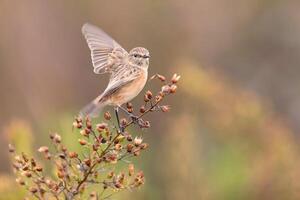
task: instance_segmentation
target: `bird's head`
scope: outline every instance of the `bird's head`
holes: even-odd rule
[[[140,67],[147,68],[148,68],[149,64],[149,61],[150,55],[148,50],[142,47],[135,47],[137,48],[133,48],[129,53],[129,61],[132,65],[136,65]]]

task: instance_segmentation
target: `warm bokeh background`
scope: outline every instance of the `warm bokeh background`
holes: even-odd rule
[[[144,134],[152,147],[142,156],[138,166],[146,171],[147,183],[140,191],[123,193],[119,199],[162,199],[166,200],[197,199],[300,199],[300,158],[299,154],[300,106],[300,1],[294,0],[163,0],[131,0],[117,1],[93,0],[89,1],[69,0],[53,0],[49,1],[33,0],[0,0],[0,112],[1,137],[0,142],[0,199],[21,199],[22,191],[18,193],[10,169],[6,146],[9,140],[13,140],[21,145],[25,151],[29,152],[45,142],[49,131],[58,131],[65,139],[72,138],[71,123],[78,110],[98,94],[106,85],[108,77],[93,74],[88,48],[80,30],[83,23],[89,22],[101,27],[112,36],[127,50],[137,46],[143,46],[149,49],[151,53],[150,74],[159,73],[170,76],[174,71],[182,75],[178,94],[170,102],[173,108],[169,114],[152,118],[152,127]]]

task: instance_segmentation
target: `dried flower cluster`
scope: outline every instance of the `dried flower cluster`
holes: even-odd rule
[[[146,114],[154,111],[169,112],[170,106],[160,104],[167,95],[175,93],[177,89],[177,83],[180,77],[175,73],[170,82],[162,86],[161,90],[155,95],[150,91],[147,91],[144,96],[144,104],[140,106],[138,115],[134,115],[134,106],[128,102],[126,108],[122,108],[127,117],[120,119],[119,125],[114,124],[111,114],[107,112],[104,113],[105,122],[94,125],[89,118],[84,119],[76,118],[73,123],[73,128],[78,130],[78,142],[82,148],[82,152],[77,152],[67,149],[63,143],[60,135],[56,133],[50,135],[51,146],[41,146],[38,151],[44,159],[50,161],[51,165],[55,172],[55,176],[47,175],[43,166],[39,164],[35,158],[27,156],[25,153],[17,154],[13,146],[9,144],[9,151],[13,156],[13,167],[17,177],[16,182],[28,190],[28,197],[34,197],[38,199],[82,199],[88,193],[90,199],[108,199],[112,194],[126,189],[131,190],[139,187],[144,184],[145,180],[144,175],[142,171],[136,171],[134,166],[128,159],[139,156],[149,145],[143,141],[142,137],[132,136],[127,129],[129,126],[134,125],[144,129],[150,127],[150,122],[143,119]],[[114,170],[120,161],[125,162],[129,167],[120,171]],[[167,79],[161,75],[154,75],[151,79],[158,78],[163,84]],[[89,188],[96,189],[93,191]],[[91,187],[96,185],[98,187]]]

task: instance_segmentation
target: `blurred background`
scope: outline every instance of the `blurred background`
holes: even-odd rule
[[[20,144],[25,152],[35,151],[37,147],[46,143],[49,132],[58,131],[67,140],[74,137],[71,130],[72,120],[81,108],[100,93],[106,86],[109,77],[93,74],[89,49],[81,33],[81,26],[87,21],[102,28],[127,50],[137,46],[146,47],[151,52],[150,75],[158,73],[171,77],[173,73],[178,73],[182,76],[176,96],[167,101],[172,107],[172,111],[165,115],[155,115],[147,118],[152,121],[152,127],[143,134],[151,147],[137,162],[138,167],[145,171],[146,185],[137,192],[125,192],[116,199],[162,199],[166,200],[199,199],[300,199],[300,161],[299,157],[300,103],[300,1],[294,0],[171,0],[135,0],[117,1],[93,0],[89,1],[69,0],[54,0],[50,1],[30,0],[23,1],[9,0],[0,0],[0,109],[1,113],[0,118],[0,199],[22,199],[23,192],[15,183],[10,167],[7,144],[12,140]],[[141,95],[133,101],[137,102],[143,99]]]

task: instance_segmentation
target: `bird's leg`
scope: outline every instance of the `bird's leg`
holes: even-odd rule
[[[121,106],[117,106],[128,115],[129,115],[129,116],[132,120],[135,124],[136,123],[138,119],[138,117],[133,114],[129,112],[124,108]]]
[[[119,130],[122,134],[124,130],[123,131],[123,126],[122,128],[120,122],[119,118],[118,109],[120,107],[116,107],[114,108],[115,112],[117,121],[119,129]]]

